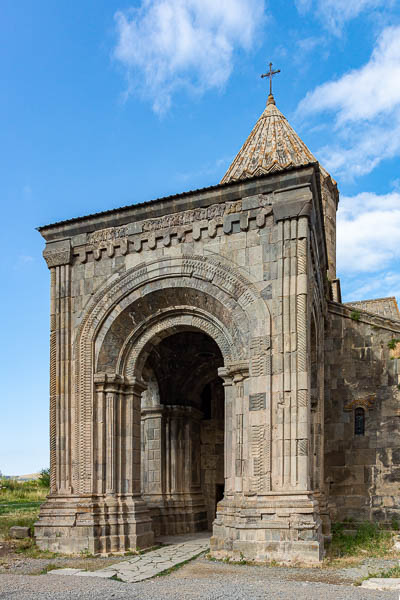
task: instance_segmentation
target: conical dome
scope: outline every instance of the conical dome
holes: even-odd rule
[[[274,98],[270,95],[265,109],[255,125],[252,131],[221,181],[221,184],[229,182],[283,170],[292,167],[305,165],[318,161],[290,125],[285,117],[276,106]],[[321,168],[323,178],[329,176],[325,169]]]

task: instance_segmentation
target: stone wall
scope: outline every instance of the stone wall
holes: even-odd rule
[[[332,520],[352,519],[359,521],[370,519],[388,523],[393,519],[400,521],[400,390],[399,363],[397,351],[392,340],[400,339],[400,323],[335,303],[330,303],[325,349],[325,480],[327,484]],[[359,421],[357,434],[355,420],[365,418],[364,435]]]

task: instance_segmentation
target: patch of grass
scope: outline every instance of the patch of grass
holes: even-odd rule
[[[50,563],[44,567],[39,573],[36,574],[41,575],[46,574],[50,571],[55,570],[60,568],[60,565],[57,565],[53,563]]]
[[[37,546],[33,538],[28,538],[24,540],[15,540],[15,552],[18,554],[22,554],[26,557],[31,558],[56,558],[61,555],[47,550],[40,550]]]
[[[395,350],[398,343],[400,343],[400,339],[396,339],[394,338],[390,340],[388,344],[387,344],[389,349],[394,350]]]
[[[362,556],[375,557],[383,557],[392,553],[392,535],[388,530],[383,530],[377,525],[373,523],[368,522],[358,525],[356,535],[348,535],[344,533],[345,524],[341,523],[332,524],[332,541],[328,549],[327,554],[327,559],[333,559],[345,557],[358,557]]]
[[[29,501],[43,502],[49,492],[49,488],[42,485],[37,481],[18,482],[16,480],[0,478],[0,504],[11,502],[12,503],[31,502]]]
[[[350,315],[350,318],[355,321],[359,321],[361,317],[361,315],[360,311],[356,310],[353,310]]]
[[[400,566],[396,566],[386,570],[382,570],[374,573],[370,573],[366,576],[360,579],[353,584],[356,586],[361,586],[362,582],[369,579],[374,578],[400,578]]]
[[[395,566],[387,570],[383,570],[375,574],[371,574],[368,578],[376,577],[379,578],[400,578],[400,566]]]
[[[110,578],[108,579],[115,581],[121,582],[123,583],[127,583],[125,582],[115,574],[116,575],[114,575]]]
[[[7,539],[9,538],[9,531],[10,527],[15,526],[20,526],[29,527],[32,533],[33,529],[33,526],[38,516],[39,508],[32,510],[26,510],[22,512],[17,510],[13,510],[3,514],[0,514],[0,538]]]
[[[5,514],[12,512],[21,512],[30,511],[33,509],[39,508],[43,501],[32,501],[28,502],[24,501],[14,501],[12,502],[0,502],[0,515]]]
[[[80,551],[79,555],[84,559],[96,558],[95,557],[92,553],[89,552],[88,548],[84,549],[85,550]]]
[[[49,491],[49,490],[38,481],[18,482],[19,481],[0,478],[0,538],[5,539],[9,537],[9,529],[13,526],[22,526],[29,527],[33,534],[33,527],[34,523],[37,519],[40,506],[44,501]]]

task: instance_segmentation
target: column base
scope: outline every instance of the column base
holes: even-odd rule
[[[140,548],[151,547],[154,543],[154,536],[150,514],[147,506],[141,498],[137,499],[132,497],[100,497],[50,496],[40,510],[39,518],[35,525],[35,538],[39,549],[68,554],[75,554],[85,552],[92,554],[122,553]]]
[[[256,562],[266,562],[274,560],[283,563],[301,562],[306,563],[319,563],[323,557],[323,539],[317,501],[313,499],[312,494],[305,493],[282,495],[278,494],[259,497],[226,497],[217,505],[217,515],[213,525],[213,533],[210,543],[211,555],[218,559],[229,558],[236,560],[248,560]]]
[[[207,511],[202,494],[177,494],[168,496],[143,495],[150,512],[155,536],[164,535],[175,535],[203,531],[208,529]]]

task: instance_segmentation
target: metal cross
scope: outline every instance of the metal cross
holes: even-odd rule
[[[281,72],[280,69],[273,71],[272,68],[272,62],[270,62],[269,65],[269,72],[266,73],[261,75],[261,78],[269,77],[270,87],[270,95],[272,95],[272,77],[276,74],[280,73]]]

